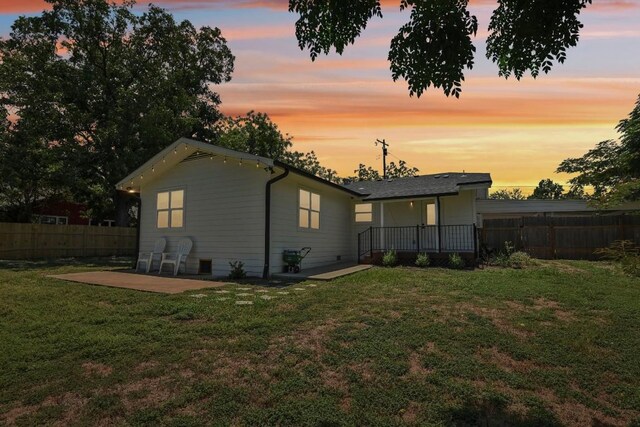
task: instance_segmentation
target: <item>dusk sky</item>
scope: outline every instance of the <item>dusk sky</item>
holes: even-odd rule
[[[529,77],[520,81],[498,78],[496,66],[485,58],[486,30],[495,1],[474,0],[471,7],[480,20],[475,68],[467,74],[461,99],[448,98],[440,91],[431,89],[420,98],[410,98],[405,82],[391,80],[387,55],[390,40],[401,25],[409,19],[409,12],[399,12],[399,0],[383,3],[384,19],[373,19],[361,38],[342,55],[332,54],[312,62],[307,52],[298,48],[294,32],[295,14],[287,13],[287,0],[163,0],[156,3],[174,12],[177,19],[188,19],[198,26],[217,26],[221,29],[237,59],[232,81],[217,88],[222,97],[222,109],[226,114],[237,115],[252,110],[268,113],[284,133],[294,136],[294,149],[316,152],[322,163],[344,175],[350,175],[360,162],[380,168],[380,149],[374,146],[375,138],[385,138],[390,144],[391,160],[403,159],[423,173],[458,171],[491,172],[495,186],[533,186],[543,177],[565,182],[566,177],[553,173],[559,162],[568,157],[579,156],[601,140],[616,138],[615,125],[630,112],[640,91],[640,0],[597,0],[582,13],[583,29],[579,46],[570,50],[566,64],[555,66],[551,73],[535,80]],[[7,35],[17,15],[38,13],[45,5],[41,0],[0,0],[0,34]]]

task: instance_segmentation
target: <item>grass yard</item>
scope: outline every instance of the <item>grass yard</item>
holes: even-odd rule
[[[551,262],[525,270],[450,271],[441,269],[377,268],[328,283],[304,283],[281,289],[236,285],[175,295],[164,295],[62,282],[42,275],[105,268],[101,265],[5,267],[0,270],[0,424],[116,425],[402,425],[640,425],[640,280],[621,275],[611,265],[585,262]]]

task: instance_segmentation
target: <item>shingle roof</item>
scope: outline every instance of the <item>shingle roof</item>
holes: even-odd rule
[[[358,192],[364,196],[363,200],[376,200],[400,198],[423,197],[451,194],[456,194],[460,191],[460,186],[476,184],[492,184],[490,173],[441,173],[437,174],[425,175],[414,177],[372,181],[357,181],[343,185],[349,190]]]

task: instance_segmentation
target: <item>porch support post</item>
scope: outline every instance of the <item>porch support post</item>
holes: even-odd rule
[[[437,227],[436,231],[437,237],[436,242],[437,248],[437,252],[440,253],[442,252],[441,229],[441,218],[440,197],[438,196],[437,195],[435,204],[436,216],[436,223]]]
[[[380,201],[380,231],[381,235],[380,236],[381,248],[384,252],[386,249],[385,242],[384,221],[384,202]]]

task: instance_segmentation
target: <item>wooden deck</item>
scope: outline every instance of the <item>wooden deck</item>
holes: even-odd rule
[[[371,265],[367,265],[350,263],[340,263],[326,266],[304,269],[299,273],[278,273],[271,275],[276,279],[296,281],[308,280],[327,281],[362,271],[366,270],[372,267]]]

